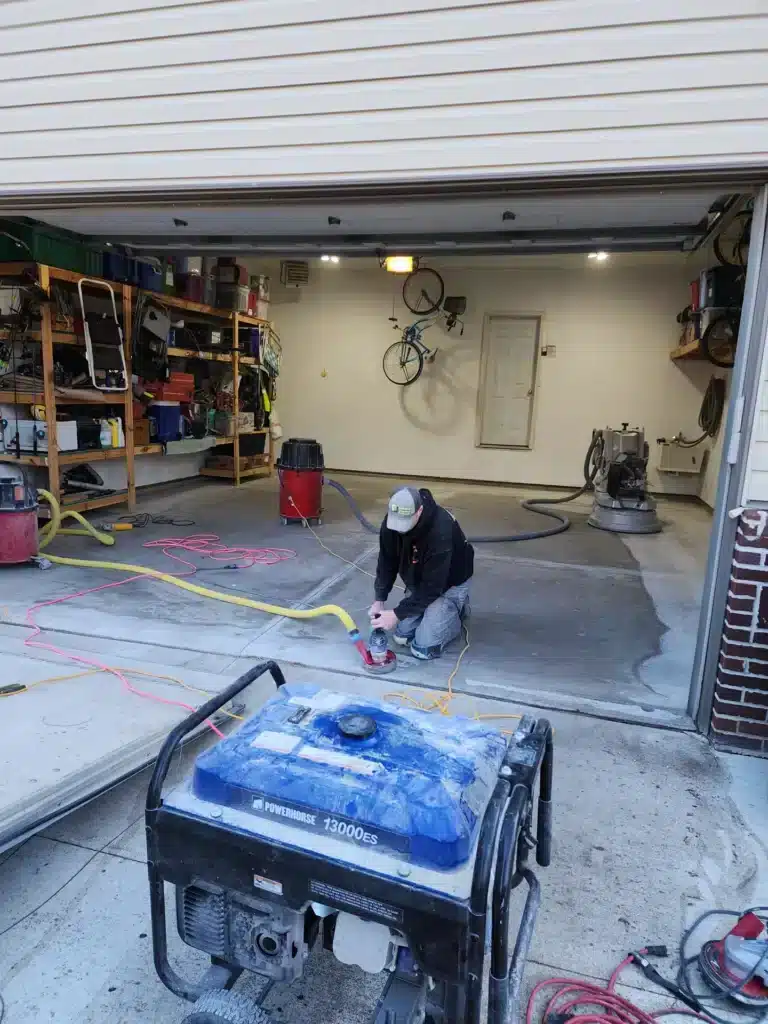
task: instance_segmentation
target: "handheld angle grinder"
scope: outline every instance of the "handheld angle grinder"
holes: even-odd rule
[[[394,671],[397,665],[396,655],[390,650],[387,632],[382,627],[377,627],[371,630],[368,646],[362,648],[363,665],[366,671],[372,674],[386,674]]]

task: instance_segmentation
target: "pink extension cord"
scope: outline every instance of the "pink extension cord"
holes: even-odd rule
[[[164,554],[188,567],[190,571],[173,573],[177,576],[191,576],[197,572],[199,566],[172,552],[179,551],[233,564],[239,569],[248,568],[258,564],[269,566],[296,556],[296,552],[290,549],[230,547],[220,543],[220,538],[213,534],[200,534],[182,538],[169,538],[147,542],[143,546],[147,548],[160,548]],[[143,574],[138,574],[115,582],[102,585],[36,604],[28,609],[26,615],[27,624],[33,632],[24,642],[24,646],[46,650],[72,661],[91,667],[116,676],[128,692],[140,697],[194,712],[195,708],[189,704],[147,692],[134,687],[122,671],[98,661],[69,653],[49,644],[37,640],[43,631],[34,618],[36,612],[43,608],[55,605],[142,579],[153,579]],[[206,722],[220,739],[223,735],[211,720]]]
[[[535,1005],[538,994],[546,988],[557,987],[557,991],[549,998],[541,1018],[545,1024],[552,1020],[565,1021],[569,1024],[654,1024],[659,1018],[670,1015],[694,1017],[711,1024],[709,1017],[687,1009],[666,1009],[648,1013],[615,992],[615,987],[619,977],[625,968],[634,961],[628,956],[617,966],[605,987],[567,978],[552,978],[536,984],[529,998],[526,1015],[526,1024],[534,1024]]]

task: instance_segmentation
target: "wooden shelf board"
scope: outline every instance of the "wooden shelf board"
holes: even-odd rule
[[[163,454],[163,444],[158,443],[140,446],[136,446],[134,449],[134,455],[155,454]]]
[[[59,465],[68,465],[98,461],[104,461],[124,458],[126,454],[125,448],[114,449],[71,451],[59,451]],[[48,457],[46,453],[35,454],[23,452],[19,458],[10,453],[6,457],[23,465],[42,467],[48,466]]]
[[[74,500],[69,500],[65,496],[60,503],[62,511],[76,511],[83,512],[99,508],[126,503],[128,499],[128,491],[124,490],[108,495],[98,496],[79,500],[73,495],[68,497]],[[41,506],[38,513],[39,517],[45,519],[50,519],[50,510],[45,506]]]
[[[126,458],[126,448],[114,448],[108,449],[70,451],[59,451],[59,464],[72,464],[85,463],[93,461],[105,461]]]
[[[73,397],[57,393],[56,398],[57,405],[72,405],[87,404],[110,405],[125,405],[126,395],[130,395],[130,392],[104,392],[94,391],[92,396]],[[16,391],[0,391],[0,403],[26,405],[45,405],[44,393],[40,393]]]
[[[53,331],[52,336],[53,344],[60,344],[75,345],[82,344],[84,347],[84,339],[80,338],[74,333]],[[19,333],[19,340],[29,342],[41,342],[41,333],[38,329]],[[0,340],[5,341],[9,339],[10,333],[9,329],[0,329]]]
[[[670,354],[670,359],[674,360],[689,359],[703,359],[707,358],[703,354],[701,348],[700,340],[695,339],[677,346]]]
[[[271,328],[271,322],[267,320],[251,316],[243,313],[238,314],[239,323],[246,326],[263,326]]]
[[[211,361],[232,362],[232,354],[220,352],[202,351],[172,347],[168,347],[167,352],[169,357],[193,358]]]
[[[160,293],[148,292],[144,292],[148,297],[161,305],[199,313],[205,315],[215,317],[219,319],[231,320],[233,316],[233,311],[224,310],[180,297]]]
[[[117,293],[121,293],[125,287],[132,287],[119,282],[111,281],[90,275],[57,268],[50,266],[49,271],[51,279],[63,281],[76,284],[81,280],[93,281],[103,285],[108,285]]]
[[[12,452],[7,452],[0,457],[1,459],[9,463],[15,463],[20,465],[44,467],[47,466],[47,455],[36,455],[24,453],[18,456]]]
[[[33,259],[28,261],[13,261],[0,263],[0,276],[5,277],[15,277],[20,276],[30,269],[36,269],[37,265]]]
[[[239,356],[239,360],[241,364],[252,366],[260,366],[260,361],[256,357],[243,354]]]
[[[65,499],[61,501],[61,506],[62,510],[85,511],[124,503],[129,499],[127,490],[108,495],[94,497],[78,501],[70,502]]]
[[[234,469],[212,468],[204,467],[200,469],[200,475],[231,480],[235,480],[235,474]],[[246,478],[271,476],[272,470],[270,466],[260,466],[247,469],[241,470],[240,475],[241,480]]]

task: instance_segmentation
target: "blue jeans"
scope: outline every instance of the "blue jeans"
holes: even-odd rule
[[[425,653],[429,652],[438,653],[461,633],[463,616],[469,609],[469,581],[460,585],[449,588],[444,594],[429,605],[422,614],[405,618],[399,622],[395,630],[395,636],[412,642],[412,646]]]

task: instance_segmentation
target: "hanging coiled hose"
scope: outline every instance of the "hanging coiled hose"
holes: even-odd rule
[[[521,502],[521,506],[527,510],[557,520],[557,525],[542,530],[521,532],[515,534],[499,536],[471,536],[466,539],[473,544],[514,542],[544,538],[564,532],[570,528],[571,522],[567,515],[546,506],[571,502],[591,489],[599,466],[599,455],[602,450],[603,439],[600,432],[595,431],[585,457],[583,469],[585,483],[579,490],[561,497],[549,497],[526,499]],[[324,483],[337,491],[347,502],[353,514],[367,531],[378,535],[380,527],[368,520],[351,494],[341,483],[326,477]]]
[[[724,379],[713,375],[710,379],[701,404],[698,420],[699,427],[702,431],[702,435],[692,442],[681,439],[674,442],[680,447],[687,448],[696,447],[708,438],[714,438],[717,434],[722,420],[726,399],[726,383]]]

